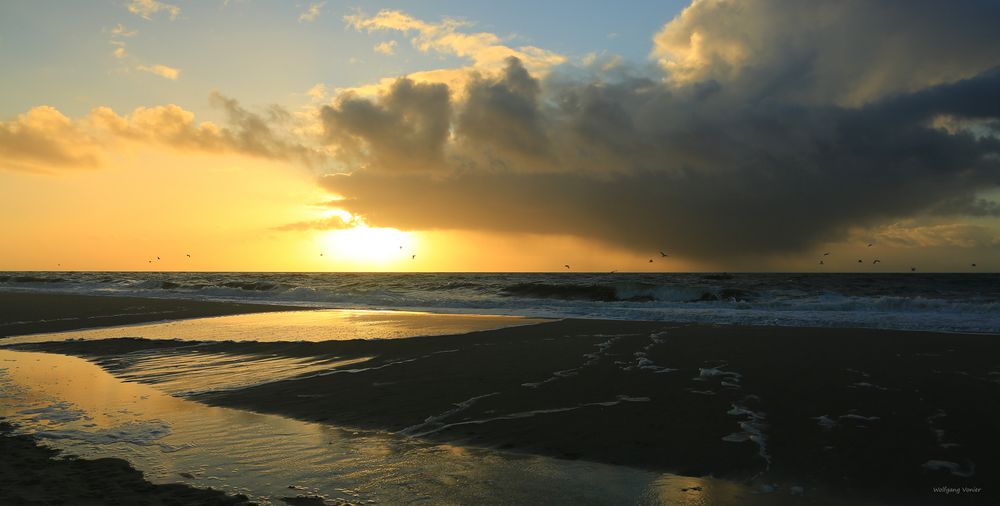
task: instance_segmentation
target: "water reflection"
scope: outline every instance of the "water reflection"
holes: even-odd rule
[[[0,415],[17,423],[23,432],[34,433],[53,446],[88,458],[112,456],[127,459],[153,482],[184,482],[242,493],[263,504],[279,504],[282,497],[301,495],[354,503],[493,504],[497,503],[624,504],[770,504],[794,501],[788,495],[757,495],[745,486],[718,480],[665,475],[610,465],[504,453],[428,442],[379,432],[351,430],[226,408],[211,407],[168,395],[148,385],[122,381],[83,359],[53,354],[0,350]]]
[[[317,341],[363,339],[393,339],[419,336],[456,334],[543,322],[548,320],[510,316],[423,313],[419,312],[333,309],[246,314],[138,325],[92,329],[46,334],[35,334],[4,339],[4,344],[70,340],[75,339],[88,340],[124,337],[141,337],[149,339],[179,339],[191,341]]]
[[[536,457],[513,457],[483,450],[464,449],[378,433],[349,431],[323,425],[224,408],[210,407],[166,395],[147,385],[122,382],[84,359],[50,354],[0,351],[3,369],[0,414],[19,423],[24,431],[38,434],[53,445],[87,457],[112,456],[126,458],[156,482],[183,481],[241,492],[263,502],[298,493],[354,502],[451,502],[456,503],[491,502],[501,497],[514,502],[537,502],[545,498],[579,502],[636,502],[646,495],[658,476],[651,473],[597,464],[566,462]]]

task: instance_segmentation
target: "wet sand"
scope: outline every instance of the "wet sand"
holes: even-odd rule
[[[384,430],[450,443],[622,465],[693,476],[712,476],[747,482],[758,488],[803,492],[805,504],[823,504],[822,497],[901,504],[995,503],[998,499],[1000,434],[1000,342],[996,336],[865,330],[676,325],[654,322],[567,320],[535,325],[452,335],[376,341],[196,343],[171,340],[124,339],[18,345],[22,348],[83,356],[118,374],[131,373],[131,380],[155,384],[166,380],[163,374],[142,377],[142,360],[118,360],[134,352],[202,355],[213,354],[278,357],[312,357],[353,361],[333,370],[241,389],[191,394],[191,398],[208,403],[357,428]],[[941,487],[970,490],[960,494],[936,492]]]
[[[0,421],[0,481],[0,504],[62,504],[85,505],[110,504],[175,505],[252,505],[246,497],[229,495],[216,490],[195,488],[181,484],[154,485],[145,480],[142,475],[123,460],[110,458],[87,460],[70,457],[57,459],[58,451],[40,446],[30,436],[10,435],[13,427],[5,422]]]
[[[12,426],[0,421],[0,504],[181,504],[203,505],[250,504],[245,497],[228,495],[218,491],[194,488],[183,484],[153,485],[123,459],[84,460],[66,456],[56,458],[59,452],[39,445],[29,436],[11,435]],[[123,325],[172,319],[205,317],[255,312],[285,311],[298,308],[264,305],[123,297],[104,297],[54,294],[0,293],[0,337],[116,325]]]
[[[91,296],[64,294],[15,293],[0,292],[0,337],[19,335],[151,322],[156,321],[262,312],[284,311],[304,308],[287,306],[166,299],[108,296]]]

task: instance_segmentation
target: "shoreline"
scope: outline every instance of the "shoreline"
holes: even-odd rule
[[[897,503],[936,503],[935,487],[983,487],[976,500],[996,498],[999,491],[982,486],[1000,478],[994,454],[1000,440],[986,428],[1000,426],[1000,403],[995,400],[1000,367],[992,362],[1000,347],[994,335],[858,329],[700,325],[634,321],[565,319],[546,323],[459,334],[389,340],[304,342],[195,342],[131,339],[22,345],[10,347],[82,356],[117,374],[124,370],[106,359],[137,350],[291,357],[334,357],[340,360],[369,358],[340,370],[228,391],[200,393],[189,398],[202,402],[340,426],[389,431],[454,444],[607,463],[691,476],[713,476],[754,484],[804,488],[814,497]],[[955,463],[952,469],[933,462]]]
[[[263,312],[306,310],[311,308],[297,306],[159,298],[45,293],[15,292],[0,291],[0,344],[4,337],[33,334],[128,325],[195,318]]]

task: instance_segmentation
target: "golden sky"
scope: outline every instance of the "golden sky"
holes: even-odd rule
[[[337,2],[170,2],[131,0],[91,8],[47,2],[0,5],[0,57],[7,68],[0,90],[0,270],[419,271],[565,271],[689,271],[693,270],[858,271],[963,271],[1000,269],[1000,70],[998,8],[981,2],[955,2],[941,18],[941,4],[918,2],[908,8],[829,1],[825,8],[771,0],[638,3],[626,10],[582,3],[574,14],[548,4],[528,20],[498,8],[451,3],[378,9]]]

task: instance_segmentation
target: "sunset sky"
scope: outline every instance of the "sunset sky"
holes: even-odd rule
[[[523,271],[656,271],[910,271],[997,271],[1000,264],[1000,1],[710,1],[588,2],[103,0],[79,2],[41,0],[0,3],[0,270]]]

